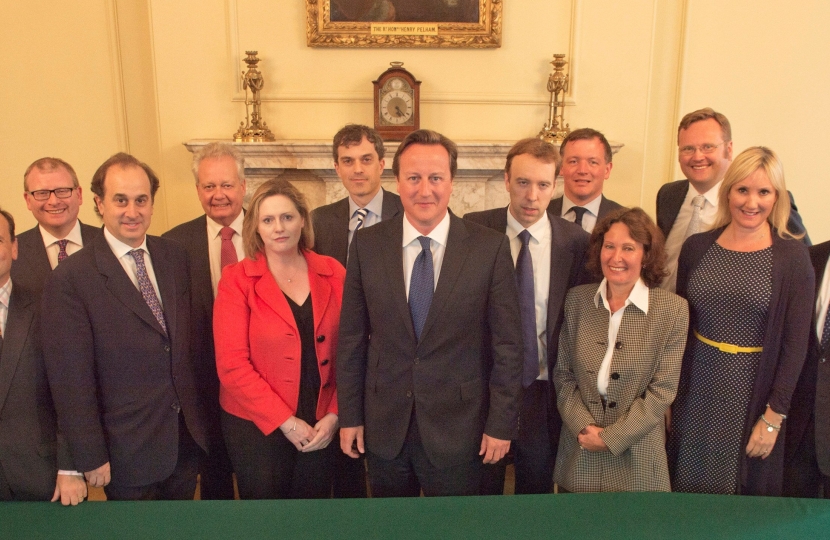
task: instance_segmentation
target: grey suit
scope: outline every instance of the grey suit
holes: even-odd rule
[[[607,198],[602,194],[597,219],[597,223],[609,213],[620,208],[623,206]],[[552,199],[548,207],[548,212],[553,215],[561,217],[564,197],[557,197],[559,198]]]

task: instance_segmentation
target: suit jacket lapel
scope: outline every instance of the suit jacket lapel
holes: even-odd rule
[[[396,216],[401,210],[401,206],[399,198],[391,196],[393,195],[384,189],[383,191],[383,200],[381,217],[381,221],[384,221]]]
[[[680,184],[678,184],[678,188],[671,191],[671,196],[668,200],[669,203],[665,210],[665,220],[667,227],[666,237],[671,230],[688,192],[690,185],[688,179]]]
[[[830,245],[828,245],[819,251],[814,248],[810,248],[810,254],[815,274],[815,284],[816,288],[815,293],[817,297],[819,294],[830,254]],[[821,336],[818,332],[817,325],[818,318],[814,307],[814,316],[811,325],[811,331],[816,339],[816,348],[821,352],[823,352],[821,341]]]
[[[50,274],[52,270],[39,228],[37,226],[35,229],[36,234],[29,236],[30,244],[25,250],[32,254],[33,258],[31,265],[27,265],[23,268],[36,274],[36,282],[40,284],[44,283]]]
[[[28,335],[36,307],[31,297],[22,293],[13,284],[5,333],[3,338],[2,353],[0,357],[0,412],[2,410],[9,391],[14,374],[21,357],[22,350]]]
[[[145,301],[141,293],[131,280],[110,248],[105,237],[102,233],[93,242],[95,253],[95,260],[99,273],[103,275],[106,281],[106,286],[109,291],[130,310],[154,329],[163,334],[163,330]],[[161,285],[157,276],[157,282]]]
[[[548,207],[548,212],[556,217],[561,217],[563,204],[563,197],[558,197],[560,198],[553,199],[550,203]]]
[[[260,253],[257,257],[257,261],[244,260],[245,267],[247,275],[253,277],[260,276],[254,285],[254,289],[258,297],[266,304],[296,332],[299,332],[296,323],[293,313],[284,294],[279,287],[276,281],[268,268],[267,261],[264,254]]]
[[[379,252],[372,250],[378,257],[382,258],[382,269],[383,281],[388,287],[394,303],[398,306],[399,312],[411,339],[415,340],[414,328],[408,302],[403,268],[402,225],[404,217],[402,213],[390,222],[388,234],[383,238],[383,245],[378,246]],[[361,270],[371,267],[368,263],[364,263]]]
[[[177,302],[180,292],[177,288],[175,272],[170,269],[166,250],[161,246],[158,238],[147,236],[147,247],[151,255],[156,280],[161,298],[168,335],[172,343],[177,330]],[[157,324],[159,331],[161,326]]]
[[[195,296],[197,294],[209,300],[206,305],[213,306],[213,289],[209,256],[209,241],[207,233],[207,220],[206,216],[202,216],[199,221],[199,226],[194,239],[201,247],[199,250],[189,250],[191,261],[190,270],[193,275],[192,283],[198,283],[202,284],[202,290],[194,291],[190,292]]]
[[[547,325],[548,331],[548,344],[552,343],[551,334],[554,328],[554,323],[557,319],[564,303],[564,299],[570,285],[570,273],[574,257],[572,252],[567,247],[563,233],[556,220],[562,218],[551,218],[551,264],[548,303]]]
[[[334,257],[345,265],[349,244],[348,240],[349,228],[349,224],[351,217],[349,214],[349,200],[347,196],[339,202],[334,208],[335,214],[335,221],[337,225],[337,231],[333,238],[333,249]]]
[[[310,289],[314,294],[310,293],[311,297],[314,320],[315,336],[321,334],[320,330],[320,326],[327,310],[330,301],[332,289],[330,283],[324,276],[331,276],[331,271],[326,272],[325,268],[309,261],[307,256],[306,258],[309,268],[309,277]]]

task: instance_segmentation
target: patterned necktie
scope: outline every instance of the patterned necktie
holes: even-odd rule
[[[575,215],[575,219],[574,223],[577,225],[582,226],[584,214],[588,211],[586,208],[577,206],[571,208]]]
[[[357,219],[357,223],[355,228],[355,232],[360,229],[364,226],[365,220],[368,214],[368,210],[364,208],[359,208],[355,213]]]
[[[696,195],[691,202],[693,206],[692,216],[686,231],[685,238],[697,233],[701,232],[701,213],[705,203],[705,197],[702,195]]]
[[[56,242],[59,248],[58,259],[58,264],[64,261],[68,256],[66,248],[68,243],[68,239],[63,239]]]
[[[523,383],[525,388],[529,387],[540,375],[536,321],[533,265],[529,245],[531,234],[525,229],[518,235],[522,243],[516,262],[515,276],[519,294],[519,302],[520,306],[524,356]]]
[[[136,265],[136,273],[140,291],[145,301],[166,334],[167,334],[167,329],[163,311],[158,298],[148,275],[144,259],[144,251],[141,249],[134,249],[128,253],[134,258]]]
[[[238,262],[235,246],[233,245],[232,238],[235,232],[232,228],[226,226],[222,228],[220,232],[221,238],[221,244],[220,259],[221,269],[228,265]]]
[[[416,339],[419,340],[429,311],[434,291],[434,270],[429,238],[424,236],[418,236],[422,249],[414,263],[410,281],[409,304],[415,331]]]
[[[830,305],[828,305],[828,309],[826,315],[822,334],[821,339],[821,343],[822,349],[827,349],[830,344]]]

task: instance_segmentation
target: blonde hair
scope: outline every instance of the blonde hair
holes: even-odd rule
[[[304,195],[286,179],[277,178],[266,181],[258,187],[253,196],[248,210],[244,216],[242,236],[245,255],[255,261],[257,253],[263,251],[264,243],[257,230],[259,221],[261,203],[267,198],[278,195],[286,196],[294,205],[304,222],[297,248],[300,252],[313,249],[314,243],[314,236],[308,203]]]
[[[761,146],[748,148],[739,154],[733,161],[726,172],[719,191],[719,202],[716,218],[712,228],[718,228],[729,224],[732,220],[731,212],[728,204],[729,194],[734,185],[745,179],[759,169],[764,171],[777,194],[777,199],[767,219],[770,224],[781,238],[789,238],[800,239],[804,234],[794,234],[787,229],[791,208],[789,194],[786,188],[784,177],[783,164],[775,152],[768,148]]]

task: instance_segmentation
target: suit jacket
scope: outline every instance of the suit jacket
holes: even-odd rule
[[[601,199],[597,221],[598,222],[604,218],[608,213],[623,207],[620,204],[608,199],[603,195],[601,195]],[[561,218],[564,196],[562,196],[551,200],[547,210],[551,214]]]
[[[441,271],[420,341],[416,341],[402,269],[403,214],[359,232],[351,244],[342,311],[349,314],[341,318],[337,373],[340,419],[342,427],[365,426],[364,439],[367,450],[385,459],[393,459],[402,449],[411,417],[415,417],[425,452],[433,465],[442,468],[470,461],[478,455],[483,433],[502,440],[517,438],[522,368],[520,318],[512,263],[507,236],[452,215]]]
[[[774,411],[787,415],[790,409],[791,399],[807,354],[809,327],[814,305],[814,275],[807,249],[801,242],[782,239],[773,231],[773,249],[772,288],[763,347],[744,427],[742,440],[745,445],[756,422],[769,404]],[[785,421],[771,453],[765,460],[747,458],[744,452],[740,452],[739,490],[744,494],[779,496],[781,492],[787,425]],[[689,279],[708,250],[724,230],[724,227],[690,236],[683,245],[678,262],[677,294],[687,299]],[[682,389],[696,363],[689,346],[683,362],[680,384]],[[690,330],[688,340],[696,339],[692,332],[696,327],[695,305],[690,305]]]
[[[65,440],[57,436],[57,419],[46,376],[40,340],[39,306],[35,294],[13,281],[8,317],[0,357],[0,465],[16,500],[50,500],[55,489],[57,468],[70,470],[74,468]]]
[[[679,180],[663,185],[658,192],[656,206],[657,224],[667,239],[670,232],[688,192],[690,184],[689,180]],[[791,211],[787,227],[790,232],[797,234],[804,233],[803,242],[808,246],[812,245],[794,201],[793,195],[789,192]]]
[[[45,282],[52,271],[43,241],[39,226],[35,227],[17,235],[18,245],[18,259],[12,263],[11,276],[15,286],[20,285],[39,296]],[[84,245],[88,245],[96,236],[100,235],[102,229],[81,223],[81,234]]]
[[[349,222],[351,218],[349,211],[349,198],[347,197],[333,203],[316,208],[311,214],[315,236],[314,252],[335,258],[345,267],[347,262]],[[384,221],[403,213],[399,195],[383,190],[383,200],[381,220]]]
[[[557,404],[563,420],[563,426],[554,474],[556,483],[572,492],[629,491],[671,491],[665,447],[664,413],[675,398],[688,328],[688,304],[684,299],[658,288],[650,288],[647,314],[632,304],[626,307],[617,336],[617,344],[611,362],[611,371],[605,406],[597,389],[597,376],[608,347],[609,312],[600,301],[598,308],[594,303],[597,284],[579,286],[569,292],[565,307],[565,321],[560,342],[559,360],[553,376],[558,395]],[[580,448],[577,436],[589,423],[604,428],[601,437],[611,452],[590,453]]]
[[[220,402],[223,409],[233,415],[254,422],[265,435],[269,435],[297,411],[300,385],[302,348],[300,333],[289,304],[270,271],[264,254],[259,253],[254,261],[247,258],[224,269],[215,306],[214,328],[217,354],[216,358],[220,381]],[[321,383],[316,412],[317,421],[329,413],[337,414],[335,371],[339,321],[345,269],[334,259],[305,251],[314,321],[315,348]]]
[[[187,427],[196,442],[206,450],[205,421],[200,403],[189,346],[190,279],[186,253],[176,242],[147,235],[147,242],[160,292],[167,328],[166,334],[113,253],[103,235],[99,235],[88,245],[58,266],[44,287],[42,318],[44,327],[50,329],[43,337],[47,371],[57,410],[61,430],[69,442],[73,457],[79,470],[88,472],[110,461],[113,484],[123,486],[144,486],[166,479],[173,471],[178,459],[179,413],[183,413]]]
[[[556,363],[560,330],[562,325],[566,292],[572,287],[593,281],[592,277],[585,267],[589,236],[582,228],[559,217],[549,214],[551,229],[551,262],[550,281],[548,297],[547,334],[548,373],[551,374]],[[506,233],[508,209],[504,208],[494,209],[466,214],[463,218],[503,233]]]
[[[830,356],[830,348],[821,346],[820,336],[816,331],[817,317],[813,310],[807,357],[793,397],[789,415],[787,420],[786,459],[791,461],[812,423],[815,429],[815,445],[816,459],[823,475],[830,476],[830,368],[827,361]],[[810,247],[810,256],[815,274],[815,294],[818,294],[830,255],[830,241]],[[815,297],[811,305],[815,311]]]

